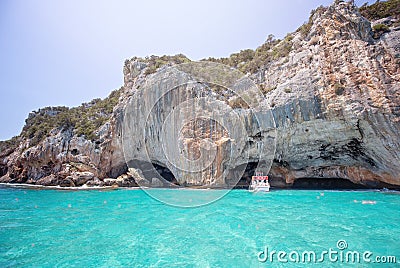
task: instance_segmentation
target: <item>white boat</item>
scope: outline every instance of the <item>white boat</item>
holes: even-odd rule
[[[253,175],[252,178],[251,183],[249,186],[249,191],[252,192],[269,192],[270,188],[270,186],[268,176],[264,176],[262,172],[256,172],[254,177]]]

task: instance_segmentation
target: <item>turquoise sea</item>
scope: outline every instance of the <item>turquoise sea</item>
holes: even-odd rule
[[[311,265],[322,267],[332,266],[355,267],[400,267],[400,194],[392,192],[275,190],[269,193],[255,194],[242,190],[233,190],[216,202],[195,208],[182,208],[170,206],[153,199],[145,191],[124,189],[109,191],[73,191],[0,188],[0,267],[235,267],[303,267]],[[180,198],[213,195],[215,191],[153,189],[154,193]],[[350,256],[357,251],[362,259],[354,264]],[[310,251],[315,252],[316,259],[314,264]],[[376,264],[381,260],[393,263]],[[367,252],[366,261],[362,256]],[[394,264],[392,258],[397,258]]]

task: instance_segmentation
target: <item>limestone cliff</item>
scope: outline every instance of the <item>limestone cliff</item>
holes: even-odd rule
[[[400,74],[399,70],[400,54],[398,43],[400,39],[399,26],[377,40],[372,38],[370,23],[360,15],[354,7],[346,2],[337,5],[319,9],[311,18],[312,24],[309,34],[303,39],[297,33],[292,41],[294,49],[287,59],[268,65],[260,75],[261,81],[269,87],[277,87],[267,96],[275,106],[274,113],[280,134],[276,155],[277,163],[271,172],[277,176],[284,174],[286,182],[290,183],[300,177],[339,177],[348,179],[354,182],[371,183],[379,181],[399,185],[400,143],[399,134]]]
[[[134,58],[126,61],[124,67],[124,84],[118,101],[112,111],[90,137],[87,133],[78,133],[75,124],[55,125],[39,142],[33,142],[32,137],[22,135],[0,146],[0,182],[6,182],[69,186],[92,185],[108,185],[133,186],[137,183],[150,186],[197,185],[220,187],[231,186],[237,182],[245,185],[258,162],[273,164],[269,173],[273,186],[289,186],[304,178],[330,179],[341,178],[372,187],[400,186],[400,70],[400,29],[395,17],[374,23],[386,23],[389,31],[377,32],[351,3],[337,1],[333,6],[318,8],[312,15],[309,22],[283,40],[275,43],[267,52],[274,56],[250,69],[245,78],[255,82],[265,95],[259,96],[242,80],[232,86],[247,95],[239,98],[230,92],[195,79],[193,71],[176,65],[188,61],[184,56],[142,59]],[[212,100],[214,111],[196,103],[184,107],[178,105],[194,97]],[[46,118],[59,117],[62,111],[45,110]],[[199,169],[191,173],[176,167],[178,162],[192,169]],[[269,148],[274,154],[263,154],[259,144]],[[205,115],[194,120],[189,120],[197,111]],[[258,103],[251,108],[246,102],[254,101]],[[33,112],[31,120],[43,114]],[[162,127],[166,122],[169,127],[166,134]],[[239,122],[246,122],[243,128],[237,127]],[[161,175],[154,174],[153,166]],[[255,63],[255,59],[242,65]],[[184,158],[190,159],[192,163],[186,163]],[[206,169],[201,167],[210,161]],[[173,111],[179,106],[179,113]],[[166,157],[168,151],[173,157]]]

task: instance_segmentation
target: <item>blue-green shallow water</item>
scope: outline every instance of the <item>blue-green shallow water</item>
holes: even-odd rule
[[[0,188],[0,267],[118,267],[122,266],[137,267],[266,267],[270,266],[295,267],[305,265],[297,263],[259,262],[256,254],[267,246],[269,250],[299,251],[312,250],[318,252],[332,248],[337,250],[336,242],[341,239],[347,242],[348,250],[369,251],[382,256],[393,255],[400,259],[400,195],[395,193],[373,192],[352,192],[324,191],[323,197],[320,191],[274,191],[263,194],[253,194],[246,191],[234,190],[218,201],[203,207],[187,209],[168,206],[152,199],[141,190],[91,191],[73,191],[35,190]],[[363,262],[356,264],[325,262],[313,264],[320,267],[332,266],[355,267],[372,266]],[[204,195],[211,191],[181,190],[180,195]],[[163,191],[170,196],[180,190],[154,190]],[[361,200],[374,200],[377,204],[363,204]],[[379,267],[399,267],[398,263],[383,265]]]

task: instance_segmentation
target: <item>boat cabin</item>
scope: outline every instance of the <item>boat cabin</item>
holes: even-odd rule
[[[266,185],[269,183],[268,178],[269,177],[265,175],[264,177],[263,172],[257,171],[255,172],[255,176],[252,176],[252,184],[255,185],[261,185],[265,184]]]

